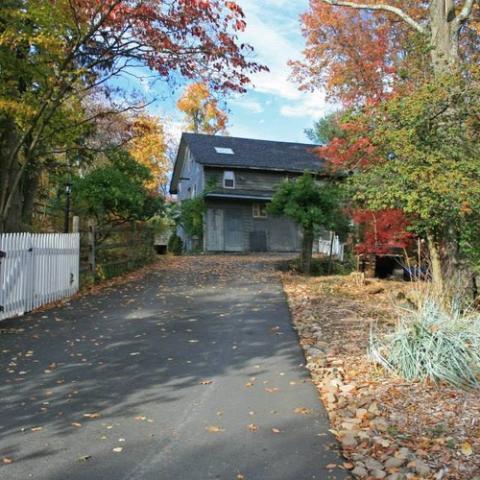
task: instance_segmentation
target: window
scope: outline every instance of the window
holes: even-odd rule
[[[226,188],[234,189],[235,187],[235,176],[233,171],[225,171],[223,177],[223,187]]]
[[[256,218],[267,218],[267,204],[255,203],[252,208],[253,217]]]
[[[214,147],[216,152],[219,154],[234,155],[234,153],[233,149],[229,148],[221,147]]]

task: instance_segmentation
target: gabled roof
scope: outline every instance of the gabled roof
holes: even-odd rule
[[[317,145],[297,143],[272,141],[199,134],[183,133],[175,166],[170,189],[171,193],[176,193],[181,168],[180,161],[182,157],[181,153],[187,146],[195,161],[204,165],[219,167],[247,169],[255,169],[290,172],[322,172],[325,166],[324,161],[313,151]]]

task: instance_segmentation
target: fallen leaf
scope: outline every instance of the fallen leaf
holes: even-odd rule
[[[198,383],[201,385],[209,385],[213,383],[213,381],[211,380],[203,380]]]
[[[77,428],[83,427],[81,426],[83,425],[77,422],[73,422],[72,424],[71,422],[71,425]]]
[[[332,463],[331,464],[327,464],[326,467],[328,469],[334,469],[338,466],[336,464]]]
[[[37,432],[43,430],[43,427],[38,426],[36,427],[31,428],[32,433],[33,432]]]
[[[248,426],[248,430],[254,432],[256,432],[258,429],[257,425],[253,424],[249,424]]]
[[[93,419],[101,417],[100,416],[100,414],[96,412],[97,413],[86,413],[83,415],[84,417]]]
[[[275,433],[281,433],[281,432],[280,430],[276,428],[272,428],[272,432]]]
[[[11,458],[7,457],[3,457],[3,461],[2,459],[3,464],[9,464],[13,463],[13,460]]]
[[[312,409],[309,409],[305,407],[294,408],[294,413],[298,414],[307,415],[308,415],[312,413]]]
[[[473,450],[471,445],[469,442],[465,442],[461,444],[460,449],[462,454],[466,456],[470,456],[473,454]]]
[[[265,388],[265,391],[269,393],[274,393],[278,391],[279,389],[276,387],[272,387],[274,388]]]
[[[123,451],[123,447],[116,447],[111,450],[116,453],[121,453]]]
[[[249,388],[254,386],[254,383],[250,382],[249,382],[244,385],[246,386],[244,387]]]
[[[226,431],[218,426],[210,426],[205,429],[210,433],[218,433]]]

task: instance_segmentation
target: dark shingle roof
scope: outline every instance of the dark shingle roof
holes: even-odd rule
[[[188,146],[195,160],[204,165],[246,168],[254,168],[270,170],[280,170],[294,172],[302,172],[306,170],[318,172],[324,169],[324,162],[313,150],[317,145],[271,141],[198,134],[184,133],[182,139]],[[214,147],[229,148],[234,151],[234,155],[217,153]]]

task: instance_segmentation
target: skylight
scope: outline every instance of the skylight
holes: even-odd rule
[[[234,151],[230,148],[218,147],[214,147],[216,152],[219,154],[233,155],[234,153]]]

